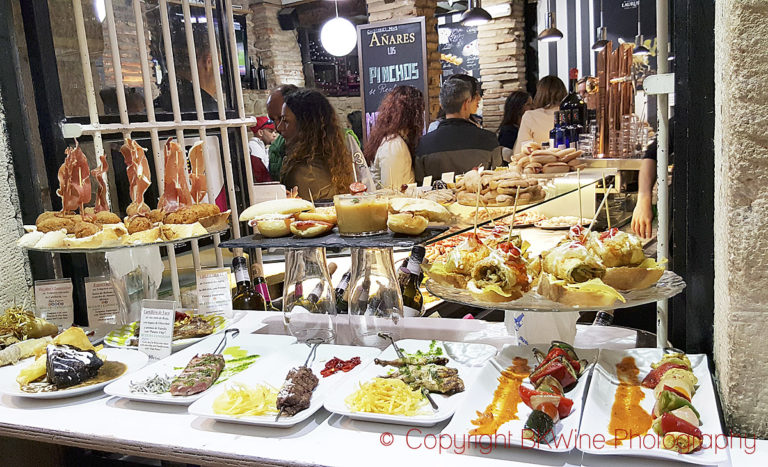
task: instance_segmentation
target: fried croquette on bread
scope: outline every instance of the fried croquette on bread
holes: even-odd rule
[[[95,214],[93,218],[93,223],[101,225],[106,224],[116,224],[120,222],[120,218],[115,214],[109,211],[102,211]]]
[[[143,231],[148,230],[152,228],[152,222],[146,217],[140,216],[136,216],[131,218],[126,219],[125,224],[129,234],[133,235],[132,234]]]
[[[88,222],[80,222],[75,225],[74,229],[74,233],[76,238],[80,238],[89,237],[101,231],[101,226]]]

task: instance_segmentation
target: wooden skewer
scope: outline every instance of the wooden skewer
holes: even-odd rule
[[[596,220],[597,216],[602,209],[603,205],[606,201],[606,197],[603,197],[603,199],[601,203],[595,212],[595,214],[585,234],[587,236],[592,229],[592,228]],[[611,185],[611,190],[613,187],[613,185]]]
[[[315,207],[315,205],[313,200],[313,196],[310,188],[309,191],[308,189],[309,193],[309,194],[312,206],[313,206],[313,210]]]
[[[517,207],[520,187],[519,184],[516,189],[516,193],[513,208],[512,220],[511,223],[509,227],[508,238],[507,242],[511,242],[511,238],[513,229],[514,227]]]
[[[577,178],[579,205],[579,226],[583,226],[583,220],[582,199],[581,185],[580,178],[580,168],[578,168],[577,171]]]
[[[476,206],[474,224],[474,228],[473,232],[476,237],[477,230],[478,218],[478,217],[480,198],[480,194],[481,182],[478,183],[476,202]]]
[[[482,205],[483,207],[487,213],[492,226],[495,227],[496,227],[496,225],[492,215],[487,206],[485,202],[483,200]]]
[[[604,194],[604,198],[606,214],[608,228],[609,232],[611,228],[611,224],[609,208],[607,201],[608,195],[609,197],[610,190],[606,190]],[[603,185],[604,189],[607,186],[605,176],[603,171],[602,175]]]

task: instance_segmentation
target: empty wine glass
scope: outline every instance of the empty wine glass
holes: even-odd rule
[[[389,342],[377,335],[381,332],[389,333],[396,341],[400,335],[398,324],[403,316],[403,307],[401,294],[395,271],[391,248],[352,248],[352,272],[349,288],[349,325],[351,333],[351,339],[354,344],[383,348],[388,346]]]
[[[285,256],[285,277],[283,297],[284,322],[291,334],[300,342],[315,341],[321,341],[327,343],[334,343],[336,336],[336,325],[335,321],[336,309],[334,290],[332,286],[326,260],[325,248],[302,248],[298,249],[287,249]]]

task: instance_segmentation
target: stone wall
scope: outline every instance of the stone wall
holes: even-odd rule
[[[434,120],[439,110],[439,98],[441,67],[438,46],[437,21],[435,17],[436,2],[432,0],[367,0],[369,18],[369,22],[385,21],[410,16],[425,16],[425,22],[427,47],[427,66],[429,105],[430,120]]]
[[[296,31],[283,31],[280,27],[277,16],[281,6],[263,2],[257,2],[250,5],[251,14],[247,15],[248,29],[248,43],[249,55],[252,60],[256,60],[257,56],[261,57],[267,73],[268,88],[272,88],[280,84],[293,84],[299,86],[304,86],[304,77],[301,56],[298,44]]]
[[[717,246],[714,251],[715,285],[714,355],[726,424],[733,432],[764,438],[768,437],[768,399],[760,396],[768,371],[763,345],[768,327],[768,228],[768,136],[764,129],[768,121],[768,89],[765,85],[765,78],[768,74],[768,50],[765,46],[765,39],[768,35],[768,2],[749,0],[724,0],[716,2],[715,39],[715,186],[714,240]]]
[[[16,244],[23,231],[21,216],[12,159],[7,137],[6,116],[0,98],[0,255],[4,259],[0,264],[0,311],[15,303],[21,304],[26,301],[28,308],[32,308],[33,301],[30,289],[33,283],[27,257]]]
[[[484,127],[492,131],[497,130],[503,116],[503,108],[506,97],[513,91],[525,88],[524,13],[524,0],[487,0],[482,3],[484,7],[503,4],[510,4],[511,14],[496,18],[488,23],[478,27],[478,37],[480,60],[480,72],[484,90],[483,109]]]
[[[329,97],[329,100],[335,109],[341,126],[343,128],[348,128],[349,126],[347,119],[347,115],[355,110],[362,111],[362,102],[360,97]]]

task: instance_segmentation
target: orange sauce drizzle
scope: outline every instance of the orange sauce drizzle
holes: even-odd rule
[[[470,423],[478,427],[469,431],[470,435],[493,435],[505,423],[511,420],[517,420],[518,403],[522,402],[518,389],[523,381],[530,373],[531,369],[527,364],[527,359],[515,357],[511,366],[504,370],[498,379],[499,383],[492,401],[486,408],[484,412],[477,412],[477,418]]]
[[[619,446],[624,441],[643,435],[649,430],[652,424],[652,416],[640,406],[640,401],[644,400],[645,395],[642,391],[638,377],[639,370],[633,357],[625,357],[620,363],[616,365],[617,373],[620,383],[616,392],[609,424],[609,433],[617,437],[606,441],[606,445]]]

